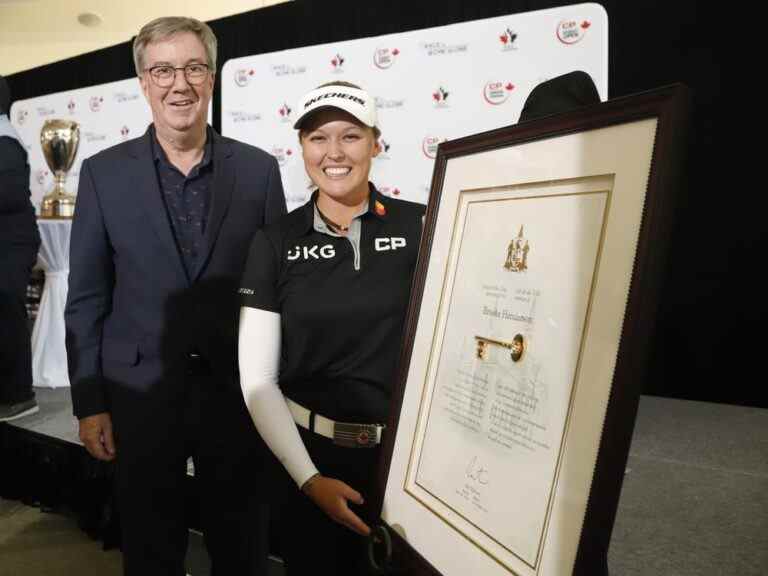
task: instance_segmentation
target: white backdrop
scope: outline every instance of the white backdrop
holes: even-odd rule
[[[601,6],[591,3],[492,18],[428,29],[244,57],[227,61],[222,68],[222,134],[260,147],[278,157],[290,210],[307,201],[310,183],[305,174],[296,132],[292,128],[295,104],[303,93],[326,81],[343,80],[359,84],[376,97],[383,152],[374,163],[372,179],[385,194],[426,203],[438,142],[516,123],[525,100],[533,87],[542,81],[578,69],[591,74],[602,99],[607,99],[608,41],[607,15]]]
[[[40,145],[40,132],[46,119],[64,119],[77,121],[80,126],[80,144],[74,164],[69,172],[65,186],[68,192],[76,193],[79,180],[80,167],[84,159],[104,149],[128,139],[137,137],[144,132],[151,121],[151,111],[141,91],[138,78],[134,78],[17,101],[11,107],[11,121],[24,142],[28,152],[31,171],[30,182],[33,203],[39,213],[40,203],[43,196],[51,191],[53,186],[53,175],[46,163]]]
[[[43,123],[48,119],[64,119],[77,121],[80,126],[80,142],[76,157],[65,184],[68,193],[76,193],[82,161],[97,152],[143,133],[151,121],[150,109],[143,95],[137,77],[124,80],[17,101],[12,105],[10,117],[28,151],[32,201],[39,214],[42,197],[53,189],[53,176],[44,158],[40,144],[40,133]],[[40,221],[42,243],[39,260],[46,272],[46,281],[32,337],[33,355],[33,377],[35,386],[56,387],[69,386],[64,338],[65,329],[63,313],[66,301],[68,282],[70,221]]]

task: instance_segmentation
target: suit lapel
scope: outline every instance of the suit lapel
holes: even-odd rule
[[[188,282],[187,274],[178,250],[158,181],[150,139],[152,138],[151,129],[148,129],[144,136],[134,141],[129,153],[133,158],[135,163],[133,188],[137,201],[145,210],[148,220],[176,271]]]
[[[201,275],[210,258],[221,228],[224,219],[228,211],[231,202],[235,181],[235,171],[231,146],[214,131],[210,131],[213,135],[213,179],[211,185],[211,204],[209,221],[206,228],[204,249],[195,272],[193,282]]]

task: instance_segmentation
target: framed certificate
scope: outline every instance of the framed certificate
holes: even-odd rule
[[[407,574],[553,576],[602,572],[629,449],[653,319],[686,123],[686,88],[674,86],[441,144],[438,152],[403,347],[380,474],[380,541],[393,543],[392,564]]]

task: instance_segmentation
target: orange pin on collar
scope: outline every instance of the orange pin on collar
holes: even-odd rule
[[[376,214],[380,216],[384,216],[386,213],[386,209],[384,205],[379,201],[377,200],[375,203],[375,210]]]

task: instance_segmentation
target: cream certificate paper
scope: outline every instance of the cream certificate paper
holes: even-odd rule
[[[610,176],[527,185],[523,188],[461,192],[454,229],[420,416],[417,437],[405,489],[482,546],[487,540],[494,549],[502,548],[532,568],[537,566],[557,473],[579,359],[613,181]],[[515,340],[524,344],[522,357],[515,356]]]

